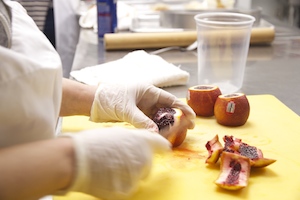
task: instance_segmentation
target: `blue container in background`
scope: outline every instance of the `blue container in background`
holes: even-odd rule
[[[99,38],[103,38],[104,34],[107,33],[112,33],[116,32],[117,28],[117,0],[97,0],[97,10],[98,32],[98,36]]]

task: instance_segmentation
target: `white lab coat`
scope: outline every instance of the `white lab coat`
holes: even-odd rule
[[[16,144],[34,141],[49,138],[53,138],[58,119],[61,101],[62,89],[62,68],[61,61],[58,54],[44,35],[37,27],[32,19],[27,15],[25,10],[21,5],[16,2],[5,0],[6,4],[11,8],[12,14],[12,43],[11,50],[0,46],[0,103],[0,148]]]

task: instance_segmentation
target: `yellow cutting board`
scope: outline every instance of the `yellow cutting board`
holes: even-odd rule
[[[277,200],[296,200],[300,198],[300,117],[291,110],[272,95],[255,95],[248,97],[251,109],[249,118],[246,124],[240,127],[225,127],[218,124],[214,117],[208,118],[203,118],[197,117],[195,130],[189,130],[186,140],[180,147],[169,154],[165,155],[156,155],[154,159],[153,168],[151,173],[147,179],[141,182],[139,189],[130,200],[193,200],[206,199],[213,200],[217,199],[226,200],[243,199],[264,200],[268,199]],[[219,174],[219,163],[214,166],[210,166],[204,163],[207,156],[205,145],[207,141],[213,138],[217,133],[223,145],[222,137],[225,135],[232,135],[241,139],[248,144],[256,146],[262,150],[266,158],[276,159],[277,161],[268,167],[259,169],[252,169],[247,187],[238,191],[230,191],[219,188],[214,182],[217,178]],[[76,131],[98,127],[117,125],[120,126],[131,126],[125,123],[93,123],[89,121],[87,117],[76,116],[63,118],[63,132]],[[71,192],[65,196],[53,198],[56,200],[95,200],[98,199],[84,194]]]

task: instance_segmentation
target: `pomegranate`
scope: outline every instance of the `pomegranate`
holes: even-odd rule
[[[218,86],[210,85],[198,85],[191,87],[188,89],[187,98],[187,103],[194,111],[198,116],[209,117],[214,115],[214,107],[216,100],[219,95],[221,95],[221,92]]]
[[[218,123],[225,126],[231,126],[233,127],[240,126],[244,125],[247,121],[250,114],[250,105],[248,99],[246,95],[242,93],[232,93],[234,94],[220,95],[218,96],[214,106],[214,111],[215,117]]]
[[[221,164],[220,168],[221,172],[218,178],[215,182],[217,185],[223,188],[230,190],[238,190],[243,188],[247,186],[250,173],[251,166],[250,165],[250,159],[241,155],[224,151],[221,156]]]
[[[159,129],[159,133],[167,139],[169,140],[173,147],[176,147],[182,144],[183,141],[185,140],[189,123],[186,118],[185,116],[180,109],[172,108],[160,108],[154,116],[153,120],[157,125]]]

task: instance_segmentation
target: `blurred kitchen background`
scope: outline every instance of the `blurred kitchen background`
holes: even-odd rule
[[[288,25],[300,28],[300,0],[117,0],[117,1],[134,7],[140,10],[145,11],[146,7],[141,6],[146,4],[156,11],[162,10],[173,9],[178,9],[178,8],[191,10],[192,9],[196,10],[203,9],[211,9],[220,8],[231,9],[233,8],[247,10],[261,8],[262,19],[270,18],[278,20],[284,22]],[[91,5],[95,4],[95,0],[81,0],[81,4],[80,9],[82,11]]]
[[[250,0],[247,6],[252,7],[261,7],[263,12],[262,11],[263,16],[273,17],[281,21],[287,22],[290,26],[300,27],[300,21],[299,23],[300,13],[300,0]],[[247,1],[248,3],[248,0],[238,0],[238,6],[244,6]]]
[[[271,40],[266,43],[272,42],[274,38],[286,38],[300,36],[300,19],[300,0],[115,0],[117,3],[118,25],[118,32],[141,32],[146,33],[153,32],[176,31],[181,32],[180,28],[185,29],[192,27],[195,31],[196,26],[193,17],[195,15],[188,15],[189,19],[182,21],[183,17],[177,13],[177,17],[169,17],[174,23],[162,19],[161,14],[168,14],[168,12],[177,9],[199,12],[199,11],[216,10],[224,9],[225,10],[239,10],[243,13],[249,13],[255,16],[257,20],[254,25],[254,28],[259,29],[262,34],[260,38]],[[81,41],[87,40],[96,45],[98,41],[94,38],[96,34],[88,29],[92,29],[97,33],[97,19],[96,0],[78,0],[80,3],[74,7],[76,13],[76,17],[72,16],[74,23],[73,28],[65,28],[71,25],[70,20],[71,18],[67,13],[65,17],[60,16],[56,16],[55,28],[56,30],[57,49],[61,56],[64,66],[64,76],[69,76],[70,69],[76,69],[83,66],[76,64],[76,60],[75,51],[82,47]],[[57,0],[54,5],[54,9],[66,9],[61,7],[64,2],[74,3],[78,1],[70,0],[63,1]],[[116,58],[107,56],[104,60],[107,62]],[[98,55],[98,63],[104,62],[103,57]],[[67,11],[58,11],[55,15],[63,15]],[[257,52],[255,56],[266,55],[265,49],[263,54]],[[80,31],[84,39],[78,40]],[[89,63],[85,61],[85,65],[93,65],[93,62]],[[105,46],[98,45],[99,50]],[[66,50],[68,56],[63,57]],[[264,35],[266,32],[271,34]],[[77,41],[69,41],[72,39]],[[178,27],[171,27],[176,25]],[[66,43],[69,45],[64,45]]]

